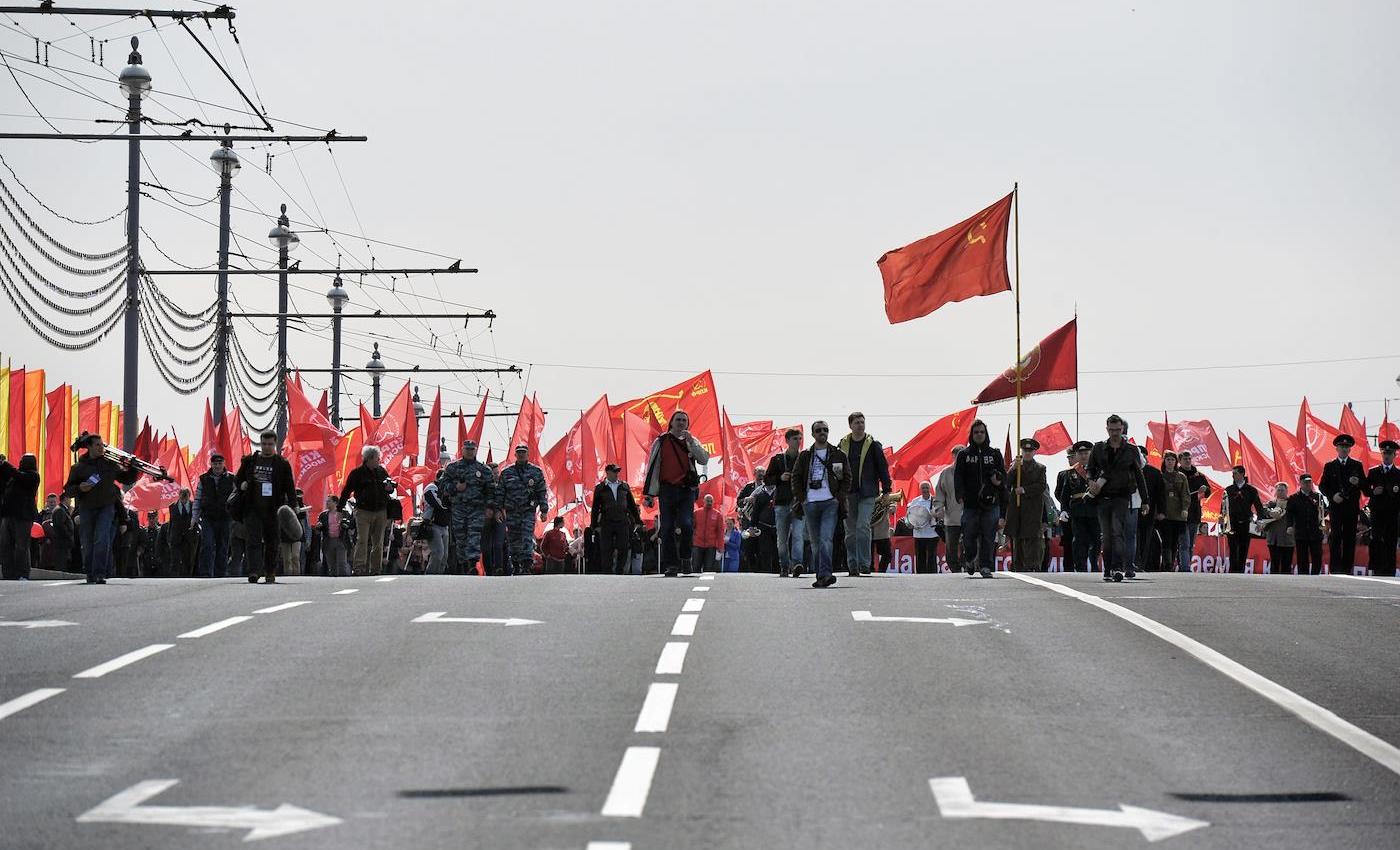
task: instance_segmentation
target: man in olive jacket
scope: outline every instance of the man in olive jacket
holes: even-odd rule
[[[816,578],[812,587],[825,588],[837,583],[832,571],[832,554],[838,518],[845,515],[851,482],[851,471],[845,454],[828,442],[829,425],[819,419],[810,426],[814,444],[799,454],[792,471],[792,512],[803,519]],[[792,577],[800,577],[800,565],[794,565]]]
[[[1012,490],[1007,510],[1006,535],[1012,540],[1013,552],[1012,568],[1017,571],[1042,570],[1045,542],[1044,534],[1048,520],[1055,510],[1054,501],[1049,491],[1046,468],[1033,458],[1040,445],[1034,438],[1024,438],[1019,442],[1021,452],[1008,475]]]

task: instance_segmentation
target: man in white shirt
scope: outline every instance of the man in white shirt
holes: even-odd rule
[[[957,459],[963,447],[958,445],[950,451],[950,465],[940,473],[934,489],[934,516],[935,522],[941,521],[944,528],[944,537],[946,541],[945,557],[949,572],[957,572],[962,569],[961,546],[961,530],[962,502],[957,498],[954,479]]]
[[[937,545],[938,537],[934,513],[935,509],[931,485],[927,482],[920,482],[920,496],[910,502],[906,512],[906,517],[913,531],[915,546],[916,573],[938,573]]]

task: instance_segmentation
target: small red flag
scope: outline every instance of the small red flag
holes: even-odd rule
[[[1351,456],[1357,459],[1368,470],[1379,462],[1379,457],[1373,451],[1363,423],[1356,416],[1350,404],[1343,407],[1340,423],[1341,430],[1355,439],[1356,443],[1352,451]]]
[[[893,478],[906,479],[916,476],[922,467],[932,467],[938,471],[952,463],[951,450],[963,442],[970,426],[976,417],[977,407],[971,407],[942,417],[921,430],[896,451],[891,466],[891,474]]]
[[[463,432],[462,427],[462,421],[459,417],[459,449],[463,441],[470,440],[480,444],[484,430],[486,406],[489,399],[489,390],[482,397],[478,411],[470,427]]]
[[[1077,317],[1051,333],[1021,358],[1021,396],[1076,389],[1077,385]],[[972,400],[975,405],[1016,398],[1016,367],[1012,366],[994,379]]]
[[[1400,442],[1400,427],[1389,421],[1388,414],[1379,427],[1378,436],[1379,440],[1388,440]]]
[[[1271,442],[1275,479],[1270,484],[1278,482],[1287,483],[1291,489],[1297,489],[1300,476],[1307,472],[1305,455],[1294,434],[1289,432],[1286,428],[1273,422],[1268,423]],[[1255,481],[1256,486],[1262,489],[1267,489],[1262,482]]]
[[[1264,495],[1275,483],[1275,466],[1271,459],[1266,455],[1245,435],[1241,432],[1239,436],[1239,446],[1241,454],[1241,464],[1245,467],[1247,479]]]
[[[947,304],[982,295],[990,295],[1011,290],[1006,260],[1006,247],[1013,193],[955,226],[884,254],[877,262],[883,279],[885,307],[888,320],[892,325],[924,316]]]
[[[1068,449],[1073,442],[1066,425],[1061,421],[1044,427],[1034,432],[1033,437],[1040,445],[1040,449],[1036,450],[1036,455],[1057,455]]]

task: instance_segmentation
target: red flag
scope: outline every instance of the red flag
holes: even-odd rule
[[[312,406],[299,385],[289,381],[286,390],[288,405],[288,420],[287,441],[291,450],[295,451],[294,472],[311,508],[319,508],[321,503],[310,501],[313,486],[331,476],[335,471],[336,449],[342,439],[341,432],[331,424],[327,414]]]
[[[1074,443],[1064,422],[1057,422],[1035,431],[1032,437],[1040,443],[1040,449],[1036,451],[1036,455],[1057,455],[1067,450]]]
[[[436,470],[440,465],[440,456],[442,452],[442,425],[441,390],[438,388],[429,416],[427,432],[424,447],[424,455],[420,465],[430,470]]]
[[[169,479],[158,480],[143,475],[126,495],[126,504],[140,513],[143,520],[147,511],[165,511],[169,505],[177,500],[182,489],[194,490],[184,451],[178,444],[167,444],[166,451],[154,461],[166,469]]]
[[[1350,404],[1343,406],[1339,425],[1341,431],[1353,437],[1356,442],[1350,456],[1355,458],[1368,470],[1373,466],[1379,463],[1379,456],[1373,451],[1364,425],[1356,416]]]
[[[0,399],[0,403],[9,403],[9,427],[7,455],[15,464],[25,451],[25,428],[26,424],[25,409],[26,396],[25,387],[25,369],[17,369],[10,372],[8,400]],[[107,436],[104,428],[103,437]]]
[[[1265,491],[1274,485],[1275,471],[1273,462],[1245,435],[1241,432],[1239,436],[1239,445],[1242,458],[1242,464],[1245,468],[1248,479],[1258,490]]]
[[[464,430],[464,421],[459,417],[459,442],[457,448],[460,449],[461,443],[468,439],[480,443],[484,430],[486,408],[489,397],[489,391],[482,396],[478,411],[469,429]]]
[[[1307,472],[1304,452],[1296,440],[1295,435],[1282,426],[1270,421],[1268,424],[1273,452],[1274,482],[1285,482],[1293,489],[1297,489],[1300,476]],[[1261,486],[1257,481],[1256,486]]]
[[[106,442],[111,434],[113,413],[113,404],[109,401],[102,401],[99,406],[98,413],[97,432]],[[14,376],[12,372],[11,379],[11,384],[12,390],[14,385]],[[13,428],[13,418],[11,421]]]
[[[66,480],[71,462],[72,455],[69,449],[71,442],[68,436],[70,407],[67,401],[69,389],[67,385],[62,385],[47,394],[48,412],[45,425],[46,441],[42,462],[44,471],[43,478],[44,486],[35,494],[41,504],[48,491],[58,492]]]
[[[1243,458],[1238,441],[1233,437],[1227,437],[1231,464],[1232,468],[1243,464]]]
[[[722,474],[736,495],[753,479],[753,469],[742,442],[729,419],[726,411],[721,409],[722,430],[721,439],[722,452],[721,456]]]
[[[742,431],[739,432],[752,465],[756,467],[764,465],[774,456],[786,450],[786,432],[791,429],[803,432],[805,428],[800,424],[773,428],[758,436],[751,438],[744,438]],[[736,432],[741,427],[736,425]]]
[[[329,397],[328,390],[323,390],[317,405],[315,409],[320,413],[329,421],[330,416],[329,405]],[[299,372],[298,374],[298,386],[300,386]]]
[[[1014,456],[1012,452],[1012,446],[1010,438],[1010,425],[1008,425],[1005,441],[1004,452],[1003,457],[1005,466],[1009,471]]]
[[[42,442],[44,430],[44,412],[46,379],[44,369],[31,369],[26,372],[24,378],[25,410],[25,419],[24,428],[25,438],[24,451],[35,454],[37,460],[42,460]]]
[[[79,432],[86,432],[90,434],[99,432],[99,412],[102,400],[97,396],[91,397],[80,398],[79,405],[79,419],[78,428]]]
[[[406,382],[371,430],[366,431],[366,444],[379,446],[380,452],[380,462],[390,476],[396,475],[409,457],[418,451],[416,415],[412,405],[410,385]]]
[[[622,467],[620,476],[635,488],[642,486],[645,476],[651,445],[656,436],[662,432],[653,419],[644,419],[634,414],[624,411],[619,419],[614,418],[614,441],[617,448],[617,464]]]
[[[538,465],[543,462],[539,447],[539,438],[544,428],[546,415],[539,405],[535,395],[528,399],[523,399],[512,434],[508,451],[513,453],[516,446],[523,444],[529,447],[529,461]]]
[[[706,496],[710,496],[714,498],[715,507],[725,516],[733,515],[736,511],[737,503],[737,490],[734,489],[725,475],[720,475],[702,482],[698,489],[701,504]]]
[[[773,429],[773,420],[758,420],[742,423],[734,423],[733,427],[736,434],[742,442],[747,443],[754,438],[770,434]]]
[[[1332,440],[1342,432],[1338,429],[1332,426],[1312,413],[1308,401],[1305,396],[1300,406],[1296,435],[1297,441],[1305,451],[1305,460],[1308,472],[1315,480],[1320,482],[1323,466],[1334,454]]]
[[[574,493],[574,482],[571,472],[568,456],[570,438],[578,424],[562,437],[542,456],[540,465],[545,476],[549,518],[551,519],[564,506],[573,501]]]
[[[151,463],[155,463],[157,459],[149,419],[145,418],[141,429],[135,442],[132,453],[138,458]]]
[[[1164,410],[1163,445],[1164,451],[1171,452],[1176,452],[1173,441],[1172,428],[1167,414]]]
[[[1228,453],[1221,443],[1212,423],[1208,420],[1191,421],[1182,419],[1167,426],[1162,422],[1148,422],[1148,430],[1157,442],[1178,452],[1189,452],[1194,466],[1228,472],[1234,463],[1233,452]]]
[[[458,421],[456,445],[449,447],[449,451],[453,458],[457,458],[462,444],[467,438],[467,428],[463,410],[459,407],[456,413],[457,423]]]
[[[239,466],[240,456],[235,452],[235,447],[230,444],[229,423],[228,416],[224,415],[216,427],[216,444],[217,450],[225,459],[226,467],[230,470],[236,472]]]
[[[721,424],[713,377],[708,370],[685,381],[643,397],[612,406],[611,415],[617,420],[625,410],[655,423],[661,430],[665,429],[672,414],[679,408],[689,415],[690,431],[710,455],[718,453],[721,442]]]
[[[1021,362],[1021,393],[1023,397],[1043,393],[1075,389],[1077,385],[1077,317],[1053,332],[1023,356]],[[1013,366],[991,381],[973,401],[974,405],[1016,398],[1016,367]]]
[[[892,477],[905,479],[915,475],[921,467],[932,467],[935,472],[952,464],[951,449],[963,443],[969,427],[976,417],[977,406],[946,415],[925,427],[902,446],[895,454],[895,461],[891,471]]]
[[[350,471],[361,463],[361,454],[364,443],[364,435],[365,423],[373,423],[372,417],[368,417],[361,403],[362,425],[347,432],[336,447],[334,459],[334,473],[332,479],[333,492],[338,496]]]
[[[590,433],[597,464],[603,466],[617,462],[617,452],[611,418],[611,408],[606,393],[597,400],[583,415]],[[589,477],[580,482],[584,487],[585,497],[591,497],[593,480],[599,476],[596,467]]]
[[[1400,442],[1400,427],[1389,421],[1388,410],[1386,415],[1378,430],[1378,441],[1388,440]]]
[[[1162,450],[1158,446],[1153,436],[1149,434],[1145,443],[1148,465],[1160,468],[1162,464],[1163,458]]]
[[[883,279],[885,308],[888,321],[893,324],[924,316],[946,304],[977,296],[994,294],[1011,289],[1006,260],[1006,244],[1014,192],[957,225],[885,254],[877,262]]]

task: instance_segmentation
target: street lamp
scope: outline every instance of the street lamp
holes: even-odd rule
[[[289,307],[288,262],[290,253],[299,246],[300,237],[289,228],[289,220],[286,213],[286,204],[282,204],[276,226],[271,229],[268,236],[269,241],[278,252],[279,283],[277,332],[278,336],[278,373],[276,430],[280,444],[284,441],[287,429],[287,407],[286,384],[287,358],[287,315]]]
[[[426,413],[426,408],[422,402],[419,393],[419,388],[415,386],[413,393],[412,400],[415,416],[422,418]]]
[[[381,359],[377,341],[374,346],[370,361],[366,364],[365,369],[371,373],[373,415],[377,420],[381,415],[381,380],[385,367]]]
[[[345,305],[350,299],[348,293],[343,287],[341,277],[337,275],[330,290],[326,293],[326,297],[334,313],[332,320],[333,340],[331,394],[331,414],[332,424],[339,428],[340,424],[340,379],[341,357],[341,327],[342,319],[340,315]]]
[[[230,218],[231,182],[241,168],[239,158],[232,148],[232,143],[226,140],[210,155],[210,164],[220,178],[219,205],[219,233],[216,329],[216,357],[213,394],[214,418],[215,425],[222,421],[225,405],[228,371],[228,340],[230,325],[228,312],[228,264],[231,229]],[[226,124],[225,133],[230,131]]]
[[[132,36],[128,65],[118,74],[118,85],[128,101],[128,130],[131,137],[128,143],[128,196],[126,222],[128,251],[126,275],[126,288],[123,407],[123,448],[128,451],[133,448],[137,434],[139,357],[139,236],[140,164],[141,101],[151,89],[152,77],[142,64],[138,38]]]

